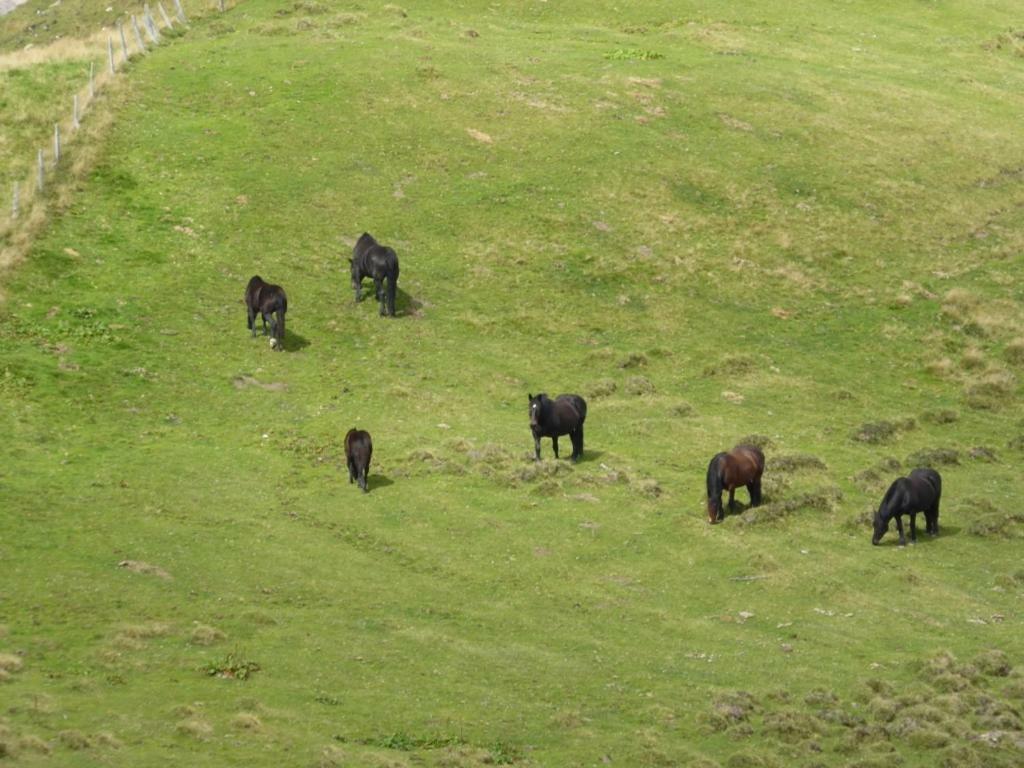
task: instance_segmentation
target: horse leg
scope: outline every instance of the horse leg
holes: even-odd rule
[[[729,493],[728,505],[730,512],[734,511],[735,507],[734,495],[735,493],[735,486],[728,487]]]
[[[757,480],[747,484],[747,489],[750,496],[750,503],[751,507],[758,507],[761,503],[761,480]]]
[[[899,514],[895,516],[899,537],[898,542],[900,546],[906,546],[906,541],[902,522],[902,518]]]
[[[379,312],[381,316],[386,316],[387,312],[383,287],[383,283],[382,279],[376,278],[374,280],[375,285],[376,297],[380,305],[380,310]]]
[[[575,464],[582,457],[583,451],[583,427],[581,424],[575,431],[570,433],[570,437],[573,447],[572,460]]]
[[[559,458],[558,441],[558,436],[552,436],[553,450],[555,458],[557,459]]]
[[[535,460],[540,461],[541,446],[540,437],[535,435],[534,434],[535,452]]]
[[[347,465],[349,474],[350,484],[353,483],[356,476],[355,464],[352,458],[348,456],[347,461]]]
[[[247,325],[248,329],[250,329],[252,337],[255,338],[256,334],[255,325],[255,311],[251,306],[247,306]]]
[[[916,543],[916,512],[910,513],[910,521],[911,543]]]
[[[928,525],[928,532],[933,536],[938,535],[939,530],[938,526],[939,512],[939,502],[937,501],[926,516],[926,518]]]
[[[359,481],[359,485],[363,492],[366,493],[368,492],[367,481],[367,468],[363,467],[360,472]]]

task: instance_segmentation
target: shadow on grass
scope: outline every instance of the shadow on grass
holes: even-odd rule
[[[422,303],[407,293],[400,286],[396,288],[395,311],[394,319],[406,317],[417,317],[421,315]],[[370,304],[376,307],[376,311],[379,313],[380,302],[374,294],[371,286],[369,292],[364,290],[362,297],[356,304],[358,306],[364,304]]]
[[[283,346],[285,351],[298,351],[310,346],[310,342],[304,337],[286,329],[286,332]]]
[[[390,486],[395,482],[385,475],[379,474],[369,474],[367,478],[367,485],[368,491],[372,491]]]
[[[585,448],[583,453],[577,463],[580,464],[584,464],[599,461],[606,452],[593,450]]]

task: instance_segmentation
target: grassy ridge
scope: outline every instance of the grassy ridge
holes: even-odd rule
[[[487,764],[681,764],[756,749],[762,759],[833,764],[898,756],[909,766],[976,757],[967,734],[929,750],[887,731],[877,698],[932,690],[927,659],[946,649],[965,661],[992,647],[1021,659],[1017,540],[969,533],[979,518],[1012,514],[1021,426],[1014,341],[1020,336],[1019,58],[987,44],[1008,28],[1009,7],[895,12],[888,8],[680,9],[573,4],[485,7],[419,3],[376,10],[332,4],[250,2],[141,63],[106,156],[71,209],[40,241],[29,263],[7,278],[3,326],[3,533],[5,651],[22,651],[23,668],[10,674],[5,728],[20,762],[250,764]],[[906,469],[917,450],[955,448],[959,464],[945,467],[944,537],[913,549],[871,548],[860,518],[896,470],[858,476],[891,455]],[[712,529],[703,522],[703,469],[714,452],[751,433],[770,437],[769,456],[816,456],[825,468],[768,469],[768,496],[779,523],[747,513]],[[579,391],[591,401],[585,462],[530,464],[524,393]],[[363,228],[396,247],[402,260],[400,319],[384,322],[370,303],[353,306],[342,259]],[[240,293],[255,271],[289,289],[289,352],[278,355],[246,336]],[[848,729],[819,724],[784,732],[777,713],[805,713],[810,690],[824,687],[873,727],[853,745]],[[356,423],[376,438],[369,496],[358,495],[341,473],[341,435]],[[751,689],[759,712],[715,721],[725,691]],[[1010,701],[1016,681],[976,674],[967,688]],[[261,666],[246,682],[203,675],[241,660]],[[31,735],[54,750],[49,758],[18,741]],[[867,691],[869,678],[888,679],[898,691]],[[995,463],[969,457],[977,445],[995,451]],[[1010,761],[1008,745],[979,754]]]

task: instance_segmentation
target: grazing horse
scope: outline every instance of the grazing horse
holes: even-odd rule
[[[353,255],[350,259],[352,287],[355,292],[355,301],[361,301],[361,286],[363,277],[370,277],[374,280],[376,298],[380,303],[380,316],[395,316],[395,302],[399,272],[398,258],[394,250],[389,247],[380,245],[370,234],[364,232],[354,246]],[[386,292],[383,285],[386,278],[387,283]]]
[[[707,474],[707,513],[711,524],[722,521],[724,517],[721,497],[724,489],[729,491],[729,508],[733,509],[735,488],[745,485],[749,494],[751,507],[759,506],[761,502],[761,480],[765,463],[763,452],[759,448],[749,445],[738,445],[732,451],[717,453],[709,463]]]
[[[364,493],[368,492],[367,479],[372,453],[372,441],[369,433],[362,430],[350,429],[345,437],[345,451],[350,480],[350,483],[357,481]]]
[[[558,436],[568,434],[573,446],[571,459],[574,463],[582,456],[584,440],[584,423],[588,409],[583,398],[574,394],[563,394],[552,400],[544,392],[534,396],[528,393],[530,423],[535,445],[535,459],[540,461],[540,437],[551,437],[556,460],[559,456],[558,445]]]
[[[887,491],[873,520],[873,529],[872,544],[877,545],[888,529],[891,520],[895,517],[899,534],[899,545],[905,547],[906,543],[901,516],[910,515],[911,542],[916,544],[916,514],[923,511],[926,521],[926,532],[933,536],[938,534],[939,505],[941,494],[941,478],[938,472],[929,468],[914,469],[907,477],[899,478],[893,482]]]
[[[283,349],[283,345],[285,333],[285,314],[287,310],[287,298],[282,286],[265,283],[258,274],[250,279],[245,292],[245,302],[247,309],[247,322],[254,338],[256,334],[255,319],[258,313],[262,317],[264,334],[267,333],[268,320],[270,324],[271,346],[279,350]]]

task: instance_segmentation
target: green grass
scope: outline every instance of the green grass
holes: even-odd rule
[[[0,468],[0,651],[18,658],[1,683],[0,741],[20,765],[602,765],[860,765],[1013,764],[1012,737],[990,748],[971,735],[1019,731],[1020,674],[981,654],[996,648],[1020,666],[1019,463],[1024,425],[1013,344],[1022,331],[1020,57],[993,42],[1013,25],[1013,5],[734,5],[406,3],[396,6],[253,0],[202,24],[134,66],[99,162],[20,268],[5,275],[0,332],[0,428],[6,434]],[[863,517],[915,453],[955,449],[959,464],[944,465],[943,535],[910,548],[873,547]],[[703,477],[709,457],[749,434],[767,437],[766,508],[705,524]],[[585,461],[532,464],[525,393],[580,392],[589,402]],[[345,268],[353,239],[366,229],[398,250],[402,266],[398,319],[380,319],[371,300],[354,306]],[[255,272],[289,291],[286,353],[248,338],[240,296]],[[341,438],[352,425],[370,430],[376,444],[368,496],[346,482]],[[997,460],[969,456],[983,445]]]

